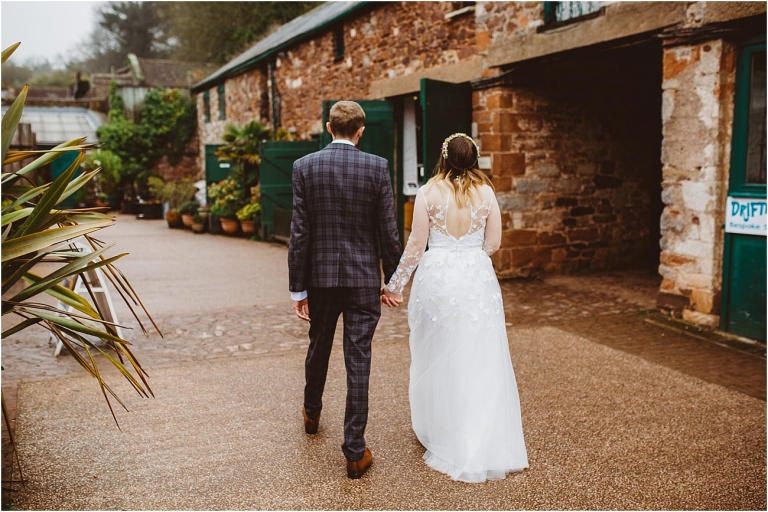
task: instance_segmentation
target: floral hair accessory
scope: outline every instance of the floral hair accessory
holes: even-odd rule
[[[475,146],[478,157],[479,157],[479,148],[477,144],[472,137],[469,136],[464,133],[454,133],[445,139],[441,147],[442,157],[447,160],[448,158],[448,151],[447,149],[450,142],[454,139],[458,137],[463,137],[469,140]]]

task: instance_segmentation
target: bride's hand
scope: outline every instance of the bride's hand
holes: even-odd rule
[[[381,303],[386,305],[391,308],[393,307],[397,307],[402,304],[403,300],[402,294],[394,294],[390,292],[385,286],[381,290]]]

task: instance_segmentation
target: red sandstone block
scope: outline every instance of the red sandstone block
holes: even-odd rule
[[[487,49],[490,44],[491,39],[488,30],[476,33],[476,49],[479,51],[483,51]]]
[[[531,245],[535,245],[538,238],[538,233],[534,230],[508,230],[502,232],[502,241],[501,243],[503,247],[515,247]]]
[[[525,174],[525,153],[497,153],[492,155],[492,168],[495,176],[517,176]]]
[[[512,190],[512,177],[493,176],[491,180],[496,192],[504,192]]]
[[[489,110],[497,109],[502,108],[510,108],[512,105],[512,96],[510,92],[504,91],[496,91],[488,94],[486,101],[486,105]]]
[[[512,217],[510,212],[501,212],[501,220],[502,230],[506,229],[512,225]]]
[[[494,120],[494,130],[498,133],[514,133],[530,131],[535,132],[540,131],[543,126],[543,121],[542,116],[535,114],[523,114],[497,113]]]
[[[481,147],[483,152],[500,151],[502,148],[502,136],[497,134],[483,134],[481,141]]]
[[[547,248],[521,247],[523,248],[515,248],[511,249],[511,262],[512,266],[517,268],[526,267],[530,267],[539,268],[544,266],[551,262],[552,256],[552,248]]]
[[[667,252],[662,252],[660,258],[660,263],[667,266],[672,267],[677,267],[688,264],[697,262],[696,259],[689,257]]]
[[[492,113],[489,111],[477,109],[473,111],[473,121],[477,123],[491,123],[492,119]]]
[[[466,59],[470,57],[475,54],[475,49],[471,47],[465,47],[461,49],[460,48],[458,55],[459,59],[462,60]],[[464,38],[460,38],[460,40],[462,39]]]
[[[493,131],[492,128],[493,125],[490,123],[477,123],[477,127],[478,131],[479,134],[490,133]]]
[[[472,104],[473,108],[478,108],[480,105],[480,91],[473,91],[472,94]]]
[[[558,245],[566,243],[566,238],[562,234],[558,233],[543,232],[538,234],[538,243],[541,245]]]
[[[531,247],[524,247],[522,248],[515,248],[510,250],[511,254],[511,265],[518,268],[528,266],[532,263],[535,257],[535,248]]]
[[[577,228],[572,230],[567,234],[571,242],[578,241],[592,241],[597,240],[598,236],[598,231],[594,228]]]
[[[511,269],[510,249],[501,248],[491,256],[492,262],[494,267],[497,272],[502,272]]]

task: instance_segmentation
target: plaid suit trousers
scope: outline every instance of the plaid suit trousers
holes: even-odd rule
[[[306,381],[304,397],[304,406],[308,416],[313,419],[320,414],[322,407],[322,398],[334,336],[339,316],[343,316],[343,346],[347,379],[347,389],[343,451],[347,460],[356,461],[362,459],[366,445],[364,437],[368,414],[368,393],[371,362],[371,341],[381,313],[379,289],[375,288],[309,288],[308,293],[309,312],[312,319],[309,333],[310,343],[305,363]]]

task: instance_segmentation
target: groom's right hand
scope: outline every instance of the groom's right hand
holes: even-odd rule
[[[305,298],[299,301],[293,301],[293,308],[298,318],[309,322],[310,321],[308,304],[308,300],[309,299]]]
[[[402,294],[397,294],[391,293],[385,286],[381,290],[381,303],[386,305],[391,308],[392,307],[397,307],[402,304],[403,300]]]

